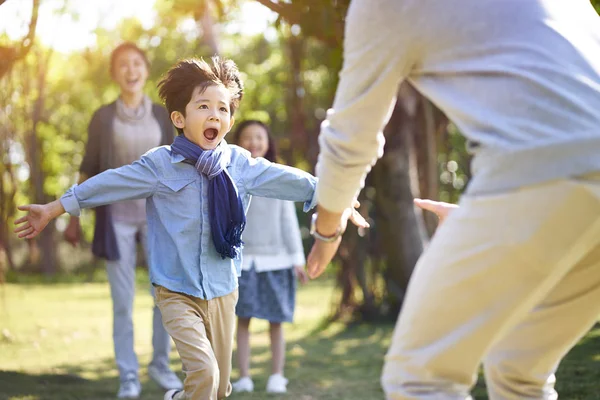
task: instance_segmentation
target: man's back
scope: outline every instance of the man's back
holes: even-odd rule
[[[410,76],[411,80],[420,91],[434,100],[463,131],[483,144],[508,149],[517,147],[531,139],[545,141],[562,140],[567,136],[600,136],[600,19],[587,0],[500,0],[444,1],[444,10],[435,11],[441,2],[419,0],[414,7],[419,19],[423,45],[423,57],[418,60]]]
[[[467,189],[472,193],[490,193],[562,177],[573,176],[600,169],[600,85],[600,19],[588,0],[454,0],[441,2],[432,0],[377,1],[353,0],[348,14],[345,47],[345,63],[332,114],[324,124],[321,141],[322,152],[319,169],[331,159],[350,166],[321,176],[327,181],[319,188],[324,204],[334,204],[333,198],[343,192],[344,203],[349,203],[350,190],[364,173],[367,161],[376,157],[383,143],[381,133],[377,142],[373,140],[375,132],[380,131],[388,105],[401,79],[407,79],[421,92],[443,110],[473,144],[475,178]],[[344,142],[344,152],[332,147],[340,141]],[[338,169],[333,161],[327,169]]]

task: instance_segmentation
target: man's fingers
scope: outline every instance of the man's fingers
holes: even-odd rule
[[[350,218],[353,223],[357,226],[363,228],[369,228],[370,226],[368,222],[365,219],[358,211],[354,210]]]
[[[440,203],[438,202],[426,199],[414,199],[414,203],[422,209],[436,213],[439,211],[440,207]]]
[[[443,202],[434,201],[427,199],[414,199],[414,203],[421,208],[425,210],[433,212],[437,214],[447,214],[451,210],[458,208],[460,207],[455,204]]]
[[[314,279],[320,275],[321,275],[323,269],[320,264],[319,258],[316,254],[317,252],[316,243],[311,250],[307,259],[307,268],[308,276],[312,279]]]
[[[32,205],[20,205],[22,206],[18,206],[17,208],[22,211],[26,211],[30,210],[31,206]]]
[[[315,279],[316,278],[322,274],[325,268],[318,262],[313,262],[315,263],[309,263],[308,266],[308,274],[311,279]]]

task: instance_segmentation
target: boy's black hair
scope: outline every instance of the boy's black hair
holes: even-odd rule
[[[202,93],[210,85],[222,85],[231,93],[230,112],[232,116],[238,107],[243,96],[243,84],[241,80],[239,71],[235,63],[229,59],[222,59],[217,56],[212,56],[210,64],[202,59],[193,58],[181,60],[169,70],[158,84],[160,98],[164,101],[169,114],[175,111],[181,112],[184,117],[186,105],[190,102],[195,88],[199,86]],[[181,135],[182,130],[178,129]]]
[[[136,52],[141,56],[145,63],[148,70],[150,69],[150,63],[146,54],[146,53],[135,44],[131,42],[124,42],[118,46],[111,52],[109,70],[111,78],[114,76],[115,68],[115,64],[118,57],[123,52],[128,50],[132,50]]]
[[[268,160],[272,162],[276,162],[277,156],[277,152],[275,142],[269,127],[261,121],[257,120],[249,119],[250,120],[245,120],[238,124],[236,124],[236,128],[233,135],[234,143],[239,145],[240,143],[241,135],[244,129],[252,125],[258,125],[262,127],[266,131],[268,139],[268,149],[266,153],[263,157]]]

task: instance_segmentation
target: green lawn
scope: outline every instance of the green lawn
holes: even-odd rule
[[[0,287],[0,400],[72,400],[114,399],[118,385],[117,372],[113,362],[111,331],[111,309],[108,285],[100,274],[95,283],[57,283],[42,285],[38,283],[7,284]],[[295,323],[286,327],[288,346],[286,374],[290,381],[288,394],[278,398],[300,400],[333,399],[356,400],[383,399],[383,394],[378,383],[382,361],[393,327],[389,325],[371,326],[363,325],[347,328],[340,324],[322,325],[334,297],[331,280],[314,281],[300,289]],[[596,328],[570,355],[561,366],[558,386],[562,398],[570,400],[600,399],[600,328]],[[145,368],[151,356],[151,301],[145,276],[140,273],[135,309],[136,347],[140,360],[143,389],[142,399],[162,399],[162,391],[145,375]],[[263,399],[272,397],[265,394],[264,390],[270,367],[267,324],[260,321],[252,325],[252,371],[256,388],[254,394],[232,395],[232,399]],[[477,399],[486,399],[480,383],[474,393]],[[175,370],[182,373],[174,351],[171,364]]]

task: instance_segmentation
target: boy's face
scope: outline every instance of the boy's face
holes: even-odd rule
[[[148,69],[143,57],[136,51],[132,49],[127,49],[120,52],[114,61],[113,70],[113,79],[120,87],[122,92],[130,94],[134,94],[142,92],[148,76]]]
[[[179,112],[175,111],[171,113],[171,118],[174,124],[177,128],[182,129],[186,138],[199,146],[204,150],[210,150],[216,148],[223,138],[230,130],[234,123],[234,119],[230,113],[230,106],[231,96],[229,91],[222,85],[210,85],[202,92],[199,86],[193,91],[191,99],[186,106],[185,117]]]

